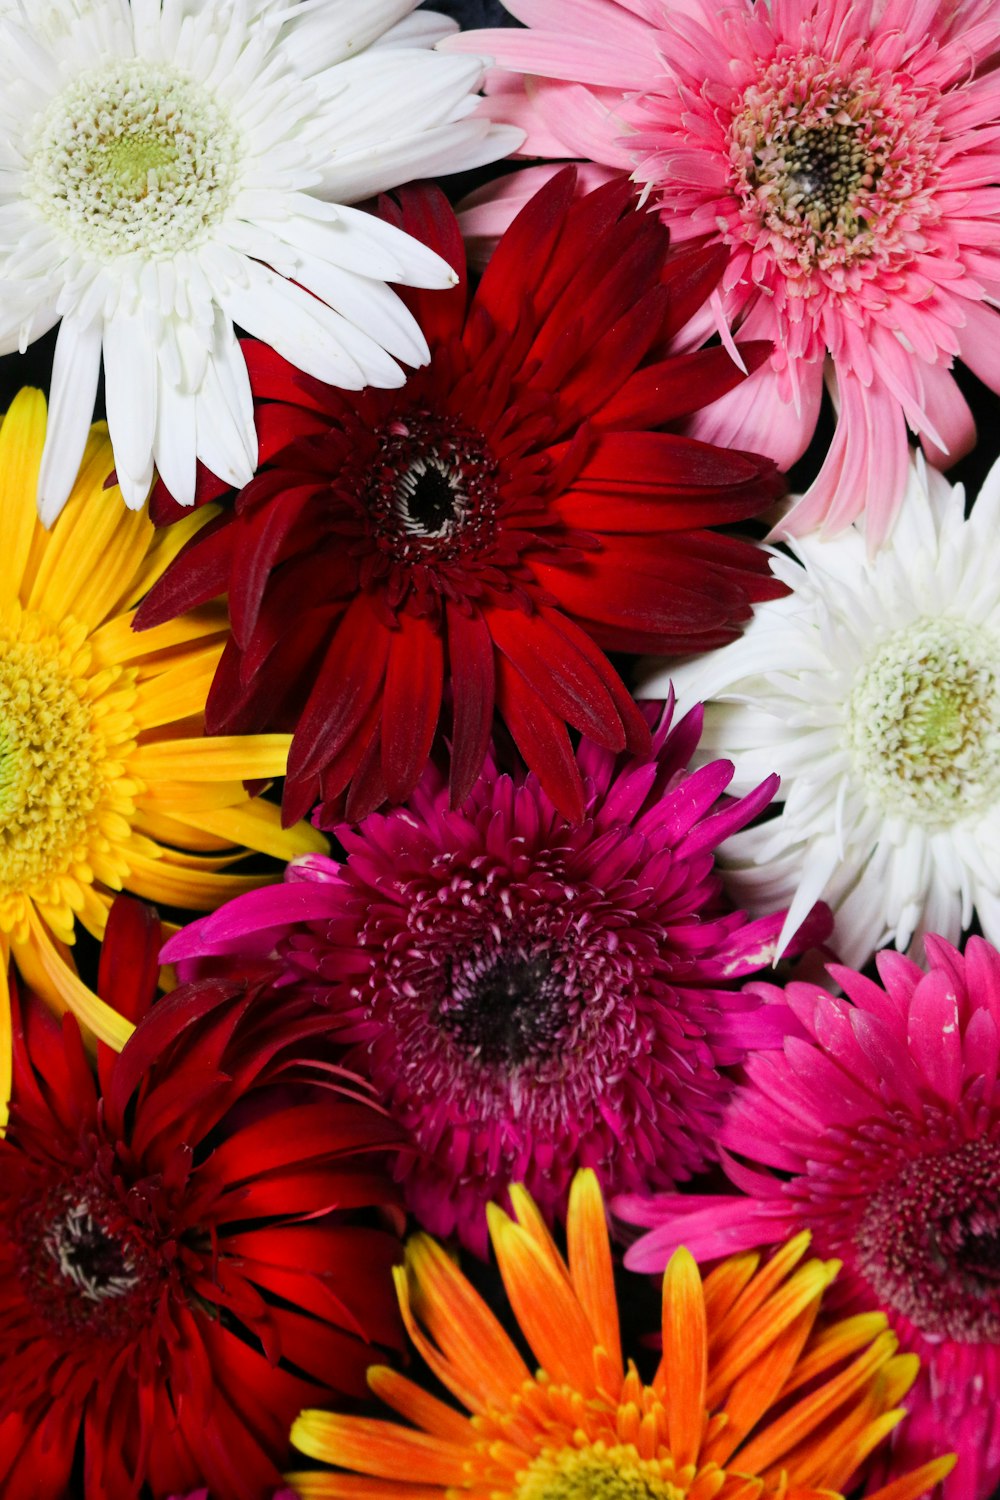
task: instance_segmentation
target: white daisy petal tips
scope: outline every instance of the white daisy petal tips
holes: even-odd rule
[[[349,388],[403,383],[397,359],[420,363],[428,357],[418,326],[387,283],[443,288],[455,280],[451,267],[414,240],[347,206],[417,176],[455,172],[504,156],[521,144],[522,132],[492,125],[474,112],[484,65],[431,50],[449,24],[437,16],[413,25],[414,0],[49,0],[38,8],[0,1],[0,353],[23,348],[61,318],[47,440],[39,487],[39,514],[50,525],[64,505],[87,439],[102,354],[117,475],[129,506],[144,504],[156,463],[181,503],[193,502],[196,458],[235,485],[251,479],[258,451],[246,376],[232,325],[267,338],[292,364]]]
[[[732,895],[754,913],[790,906],[782,947],[817,898],[830,903],[837,919],[831,944],[845,963],[860,969],[884,943],[919,949],[924,932],[936,932],[955,943],[976,913],[988,940],[1000,943],[1000,583],[995,564],[995,538],[1000,517],[1000,464],[995,465],[967,521],[963,493],[918,459],[911,467],[905,503],[883,551],[869,557],[863,535],[854,528],[827,542],[808,537],[790,544],[796,558],[775,557],[774,570],[793,590],[788,597],[761,605],[741,641],[675,669],[648,663],[639,695],[660,697],[672,677],[682,709],[699,700],[707,702],[701,756],[732,758],[737,768],[731,790],[738,795],[775,770],[781,776],[777,817],[733,836],[720,850]]]

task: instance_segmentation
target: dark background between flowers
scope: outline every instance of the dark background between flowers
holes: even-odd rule
[[[964,483],[972,500],[1000,450],[1000,406],[999,399],[965,370],[957,371],[959,384],[975,415],[979,437],[975,449],[948,472],[950,480]],[[651,1279],[625,1275],[620,1278],[620,1297],[625,1345],[635,1355],[643,1344],[649,1345],[649,1334],[659,1326],[659,1288]],[[22,355],[0,357],[0,411],[6,409],[17,390],[26,384],[48,389],[56,334],[52,332]],[[424,7],[452,15],[466,29],[488,26],[514,26],[518,24],[503,8],[501,0],[432,0]],[[817,472],[829,442],[833,424],[827,410],[807,453],[790,475],[790,488],[795,492],[805,488]],[[463,1257],[463,1267],[502,1317],[505,1313],[499,1279],[493,1270]],[[494,168],[445,180],[442,184],[454,202],[480,183],[510,169],[510,164],[499,164]],[[95,955],[84,936],[78,955],[83,970],[90,979]],[[103,385],[99,395],[97,416],[103,416]],[[183,921],[186,913],[163,913]],[[650,1348],[647,1374],[656,1355]],[[433,1384],[426,1370],[419,1377]],[[505,1317],[510,1332],[517,1334],[509,1319]],[[999,1488],[992,1500],[1000,1500]]]

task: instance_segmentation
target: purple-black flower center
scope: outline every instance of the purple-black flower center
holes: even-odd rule
[[[377,453],[368,479],[365,502],[378,545],[397,562],[448,561],[486,547],[495,536],[498,501],[498,463],[483,437],[450,418],[420,411],[392,420],[377,433]]]
[[[970,1141],[953,1151],[911,1162],[878,1188],[861,1219],[855,1239],[860,1267],[880,1298],[929,1336],[968,1342],[1000,1341],[1000,1142]]]
[[[453,962],[447,996],[438,1012],[442,1026],[465,1051],[484,1063],[517,1066],[532,1058],[548,1054],[564,1031],[567,1019],[567,1000],[565,979],[554,971],[550,955],[517,950],[484,958],[462,958]]]

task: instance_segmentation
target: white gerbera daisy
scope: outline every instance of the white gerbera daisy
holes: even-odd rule
[[[403,384],[398,359],[419,366],[429,355],[417,324],[387,283],[443,288],[456,278],[444,261],[407,235],[350,205],[417,176],[454,172],[500,158],[521,143],[522,132],[496,127],[474,113],[484,63],[431,50],[453,25],[430,12],[410,16],[418,0],[0,0],[0,353],[21,349],[60,321],[53,371],[48,438],[39,483],[39,514],[50,524],[62,508],[78,470],[92,416],[103,350],[108,416],[119,483],[130,507],[143,504],[156,466],[176,499],[193,501],[196,457],[229,483],[242,486],[252,477],[258,453],[249,385],[234,323],[318,379],[350,389]]]
[[[976,912],[990,942],[1000,943],[1000,575],[995,557],[1000,519],[1000,463],[993,468],[968,520],[964,519],[964,492],[918,460],[911,470],[904,506],[887,545],[871,557],[857,529],[825,542],[812,537],[791,544],[796,560],[776,554],[773,569],[792,589],[790,596],[759,606],[745,635],[734,644],[674,669],[651,665],[639,693],[661,697],[672,676],[682,706],[705,700],[706,722],[699,753],[706,759],[730,757],[737,769],[730,791],[744,793],[774,770],[781,776],[778,817],[731,837],[720,850],[735,899],[757,913],[789,906],[779,952],[817,899],[828,901],[837,916],[832,945],[847,964],[860,968],[887,941],[903,950],[929,930],[955,943]]]

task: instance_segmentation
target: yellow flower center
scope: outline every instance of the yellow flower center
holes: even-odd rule
[[[667,1479],[664,1464],[656,1460],[643,1460],[631,1444],[607,1448],[601,1444],[585,1450],[570,1449],[543,1453],[525,1472],[515,1493],[515,1500],[683,1500],[683,1492]]]
[[[131,709],[135,694],[132,674],[115,669],[95,671],[84,627],[69,619],[56,626],[39,614],[20,613],[0,622],[0,932],[18,931],[23,925],[28,900],[38,905],[59,936],[71,941],[73,925],[69,909],[80,903],[74,887],[94,882],[93,859],[107,865],[110,848],[103,825],[110,816],[132,813],[135,782],[125,780],[122,759],[135,744]]]

